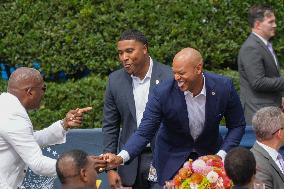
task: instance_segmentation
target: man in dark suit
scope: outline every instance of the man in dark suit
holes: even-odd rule
[[[265,183],[265,188],[268,189],[284,188],[284,163],[283,158],[279,152],[280,147],[284,146],[284,119],[283,114],[280,108],[276,107],[264,107],[256,112],[253,118],[252,122],[253,128],[255,132],[257,140],[251,150],[255,156],[256,162],[256,180],[260,181]]]
[[[271,38],[275,35],[276,27],[276,19],[273,11],[270,7],[258,5],[251,7],[249,11],[249,22],[252,32],[242,46],[239,52],[238,59],[238,66],[240,77],[240,96],[245,115],[246,121],[248,125],[251,125],[252,116],[260,108],[268,106],[280,106],[282,103],[282,93],[284,90],[284,78],[280,76],[280,72],[279,63],[270,42]]]
[[[232,189],[253,189],[254,180],[256,172],[256,162],[253,153],[248,149],[241,147],[237,147],[230,150],[230,151],[226,156],[224,163],[226,174],[233,182],[234,186],[233,185]]]
[[[241,105],[239,98],[233,86],[232,81],[225,77],[211,73],[203,72],[203,60],[201,55],[197,50],[190,48],[186,48],[177,53],[174,58],[172,67],[174,75],[174,79],[169,79],[163,82],[156,87],[150,97],[145,110],[142,121],[139,128],[124,146],[122,151],[116,157],[112,154],[105,154],[105,157],[108,161],[110,167],[117,166],[123,162],[126,163],[134,158],[141,153],[141,149],[152,139],[157,130],[157,135],[154,156],[154,166],[157,170],[158,181],[160,185],[164,185],[165,181],[170,180],[188,158],[196,159],[197,157],[208,154],[216,154],[224,158],[225,154],[233,147],[238,146],[245,130],[245,122]],[[228,132],[223,140],[219,132],[219,124],[224,115]]]
[[[150,57],[148,51],[148,42],[145,36],[140,32],[136,30],[127,30],[121,34],[117,44],[119,59],[124,68],[116,71],[110,74],[105,96],[104,105],[103,131],[104,139],[104,152],[108,152],[115,153],[122,148],[129,138],[137,129],[141,121],[146,104],[148,100],[148,96],[152,91],[154,86],[166,78],[172,77],[172,72],[170,67],[159,63]],[[112,188],[116,188],[122,182],[122,186],[130,186],[135,189],[160,188],[157,182],[149,182],[148,177],[150,164],[152,161],[152,153],[151,146],[153,149],[154,141],[150,144],[141,148],[142,153],[129,164],[118,168],[118,173],[114,170],[109,170],[108,173],[109,182]]]

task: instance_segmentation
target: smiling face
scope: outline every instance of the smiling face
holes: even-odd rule
[[[117,46],[118,51],[119,59],[125,70],[128,74],[136,76],[143,79],[147,72],[149,65],[149,58],[146,45],[138,41],[134,40],[120,40],[122,41],[118,41]]]
[[[178,87],[179,87],[181,91],[189,91],[195,94],[196,93],[200,92],[203,86],[202,67],[202,58],[199,52],[194,49],[190,48],[185,48],[187,49],[184,49],[178,53],[176,55],[174,58],[172,68],[175,80],[177,81]]]

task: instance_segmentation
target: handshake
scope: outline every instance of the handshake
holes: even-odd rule
[[[100,172],[111,170],[116,168],[122,164],[123,164],[123,158],[114,154],[110,153],[104,153],[106,154],[102,154],[99,156],[93,156],[95,157],[97,166],[96,165],[96,170],[98,173],[102,173]]]

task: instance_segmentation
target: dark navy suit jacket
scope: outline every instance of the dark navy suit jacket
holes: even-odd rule
[[[205,125],[203,130],[199,137],[194,141],[190,133],[188,114],[184,93],[178,88],[177,83],[174,79],[165,80],[155,88],[147,103],[143,118],[138,130],[136,131],[125,145],[123,149],[129,153],[131,160],[139,155],[144,146],[150,141],[157,131],[156,141],[154,155],[154,165],[157,170],[158,181],[160,185],[164,185],[165,181],[172,178],[187,159],[192,151],[198,152],[199,156],[216,153],[221,149],[227,152],[233,147],[238,146],[244,133],[246,125],[239,97],[233,85],[231,80],[225,77],[211,73],[204,72],[206,92],[205,119]],[[224,115],[228,132],[224,139],[219,133],[219,124]]]

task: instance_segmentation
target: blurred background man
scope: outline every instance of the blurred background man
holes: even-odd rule
[[[284,90],[284,78],[280,74],[280,67],[275,53],[272,47],[271,40],[276,32],[276,20],[273,9],[271,7],[259,5],[254,5],[249,10],[248,20],[252,31],[251,33],[240,49],[238,57],[238,66],[240,77],[240,96],[245,115],[247,125],[251,125],[251,121],[254,113],[260,108],[268,106],[280,106],[282,103],[282,94]]]
[[[284,188],[284,163],[282,155],[279,153],[279,149],[284,145],[284,119],[283,114],[280,108],[276,107],[266,107],[257,111],[253,118],[252,123],[256,136],[256,141],[254,145],[251,150],[255,156],[257,168],[256,175],[256,180],[260,181],[265,183],[265,188],[273,189],[280,188]]]

